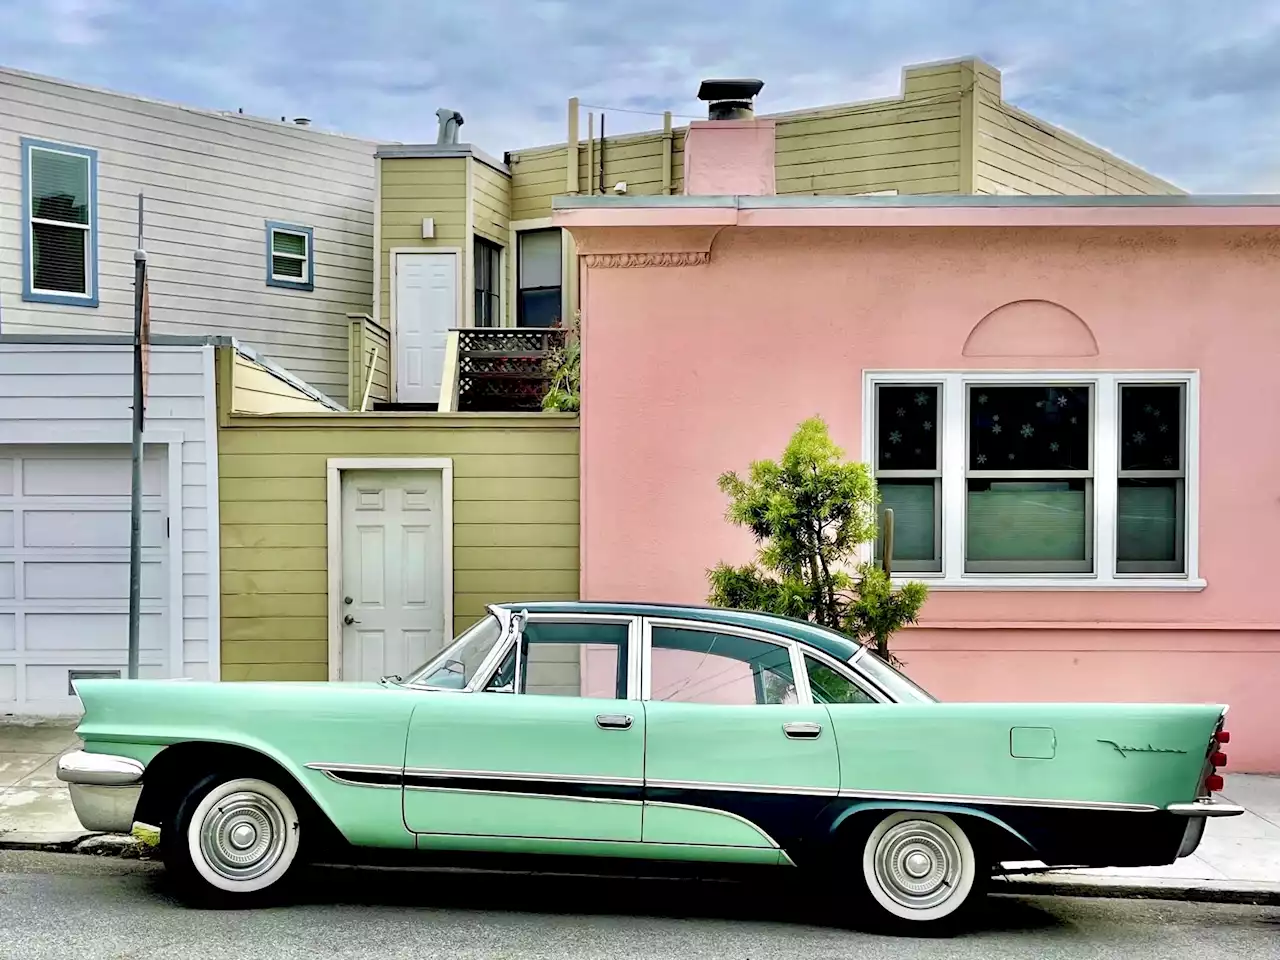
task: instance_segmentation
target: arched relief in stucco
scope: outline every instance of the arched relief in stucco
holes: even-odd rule
[[[1099,355],[1097,340],[1087,323],[1070,309],[1052,301],[1037,299],[1011,301],[990,312],[975,325],[967,337],[962,353],[967,357],[1089,357]]]

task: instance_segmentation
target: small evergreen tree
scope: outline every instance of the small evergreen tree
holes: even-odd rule
[[[719,477],[718,486],[731,500],[726,516],[730,523],[748,528],[759,545],[755,562],[738,568],[722,562],[708,572],[711,604],[798,617],[837,630],[873,647],[879,655],[896,662],[889,650],[889,638],[899,628],[915,621],[928,592],[924,584],[912,581],[895,590],[884,570],[870,564],[854,562],[858,546],[876,539],[878,497],[873,476],[865,464],[843,461],[843,451],[831,440],[824,420],[814,417],[801,423],[778,461],[764,460],[752,463],[745,479],[730,471]]]

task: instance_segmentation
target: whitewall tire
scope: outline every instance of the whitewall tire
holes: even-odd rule
[[[217,781],[195,804],[182,829],[182,836],[175,845],[187,861],[184,872],[199,886],[206,885],[225,899],[249,899],[278,885],[286,877],[297,858],[300,846],[300,827],[297,809],[286,793],[270,782],[253,777]]]
[[[903,924],[937,925],[956,914],[969,900],[977,878],[977,860],[972,842],[958,823],[944,814],[915,811],[897,811],[886,816],[869,832],[863,849],[862,866],[867,890],[875,904],[890,918]]]

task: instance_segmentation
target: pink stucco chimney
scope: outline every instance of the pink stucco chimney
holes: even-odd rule
[[[776,191],[775,164],[775,121],[755,118],[752,101],[763,86],[762,80],[704,80],[699,88],[698,99],[708,102],[708,121],[694,121],[689,124],[684,150],[684,193],[688,195],[773,195]]]

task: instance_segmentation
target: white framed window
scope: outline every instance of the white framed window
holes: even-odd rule
[[[266,225],[267,241],[266,257],[267,285],[309,291],[314,290],[314,272],[313,228],[269,221]]]
[[[945,588],[1203,588],[1198,576],[1197,525],[1198,374],[1191,371],[870,371],[864,376],[864,457],[874,470],[884,507],[894,509],[894,572]]]
[[[25,138],[21,139],[24,219],[23,234],[23,299],[27,301],[83,306],[98,306],[96,261],[97,231],[96,202],[97,152],[90,149]]]

